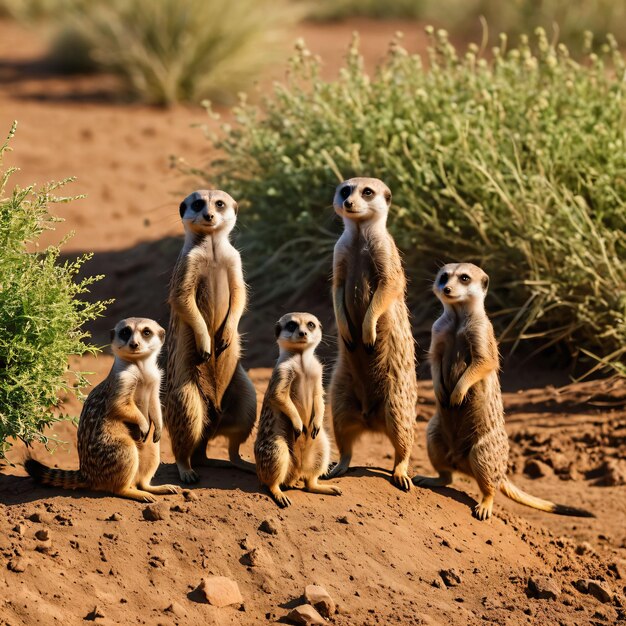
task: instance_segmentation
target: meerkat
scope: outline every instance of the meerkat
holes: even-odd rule
[[[417,398],[417,381],[415,369],[415,349],[405,298],[406,280],[398,250],[385,225],[391,201],[391,191],[381,180],[370,178],[353,178],[343,182],[337,187],[333,202],[335,211],[343,219],[344,231],[334,248],[333,269],[333,302],[339,337],[339,353],[332,377],[330,390],[335,438],[341,458],[328,475],[329,479],[344,474],[350,465],[355,440],[365,431],[383,432],[390,438],[395,450],[392,482],[406,492],[411,488],[408,467],[413,440]]]
[[[173,485],[152,486],[151,481],[160,463],[159,442],[162,430],[162,416],[160,398],[161,372],[157,364],[157,358],[163,344],[165,330],[151,319],[131,317],[120,321],[111,332],[111,346],[115,359],[109,375],[89,393],[81,412],[77,434],[78,453],[80,466],[78,470],[52,469],[32,459],[26,459],[25,468],[30,475],[42,484],[69,489],[88,489],[110,492],[118,496],[145,502],[156,502],[154,495],[178,493],[180,489]]]
[[[444,312],[433,325],[429,356],[436,401],[436,412],[427,427],[427,449],[430,460],[439,477],[415,476],[413,483],[423,487],[441,487],[451,483],[455,470],[470,476],[476,480],[483,497],[473,510],[474,516],[480,520],[491,518],[494,498],[497,489],[514,501],[541,510],[564,515],[592,517],[590,512],[544,500],[526,493],[514,485],[507,477],[509,445],[505,427],[503,406],[499,378],[499,352],[492,325],[486,313],[484,303],[490,278],[482,269],[470,262],[444,265],[438,273],[432,290],[444,306]]]
[[[341,490],[334,486],[318,484],[318,479],[327,472],[330,458],[330,445],[323,424],[325,406],[322,382],[322,366],[315,355],[315,350],[322,338],[322,326],[316,317],[307,313],[290,313],[281,317],[274,328],[279,348],[279,357],[273,372],[264,398],[256,441],[254,446],[257,474],[260,481],[267,486],[276,503],[282,507],[290,506],[291,502],[281,489],[281,485],[292,487],[302,478],[307,492],[329,495],[341,495]]]
[[[239,449],[250,434],[256,420],[256,394],[252,382],[240,363],[241,352],[238,325],[246,304],[246,290],[239,253],[228,239],[237,219],[237,202],[228,194],[219,190],[201,190],[191,193],[180,205],[179,211],[185,230],[185,241],[172,275],[169,297],[171,316],[167,339],[167,365],[164,415],[181,480],[186,483],[196,483],[199,478],[192,465],[223,466],[224,462],[206,459],[207,441],[219,435],[227,436],[229,459],[233,466],[255,473],[254,465],[241,459]]]

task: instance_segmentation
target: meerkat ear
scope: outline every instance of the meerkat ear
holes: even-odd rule
[[[184,201],[180,203],[179,210],[180,216],[181,218],[183,217],[186,210],[186,202]]]
[[[280,323],[278,321],[275,325],[275,337],[278,338],[282,330],[282,327]]]
[[[164,341],[166,334],[166,330],[159,326],[158,335],[162,343]]]
[[[484,274],[481,281],[482,287],[484,292],[486,293],[488,289],[489,283],[489,279],[488,275]]]
[[[232,204],[234,204],[234,208],[233,206],[236,215],[238,215],[238,203],[236,201]]]
[[[113,342],[116,333],[115,329],[110,329],[110,342]]]
[[[386,189],[384,193],[384,196],[386,200],[388,206],[392,205],[391,204],[392,195],[390,191],[391,190]]]

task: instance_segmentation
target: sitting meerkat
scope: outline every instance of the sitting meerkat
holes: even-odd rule
[[[417,476],[412,479],[415,484],[424,487],[439,487],[451,484],[454,470],[475,478],[483,498],[472,511],[479,520],[488,519],[492,514],[494,496],[497,489],[516,502],[541,510],[564,515],[593,517],[592,513],[571,507],[557,504],[527,494],[513,484],[507,477],[509,445],[504,425],[504,414],[498,373],[499,367],[499,352],[492,325],[485,311],[484,302],[489,282],[488,276],[482,269],[471,263],[446,264],[440,269],[432,289],[443,305],[444,312],[433,325],[429,355],[436,401],[436,412],[427,427],[427,446],[429,458],[439,476],[434,478]]]
[[[167,342],[167,365],[164,415],[181,480],[186,483],[198,482],[198,476],[191,465],[231,466],[226,462],[206,459],[207,442],[220,434],[229,438],[228,454],[231,464],[254,474],[254,465],[241,459],[239,449],[250,434],[256,420],[256,394],[253,384],[240,363],[240,343],[238,325],[246,304],[246,291],[239,252],[230,244],[229,235],[236,223],[238,205],[229,194],[218,190],[200,190],[189,195],[181,204],[179,211],[185,228],[185,241],[172,274],[169,298],[171,313]]]
[[[179,488],[173,485],[152,486],[151,481],[159,465],[160,455],[158,442],[161,438],[162,420],[160,397],[161,372],[157,365],[157,358],[163,344],[165,330],[153,320],[133,317],[121,320],[111,332],[111,346],[115,359],[109,375],[89,393],[82,410],[77,433],[78,454],[80,466],[78,470],[52,469],[32,459],[25,460],[25,468],[32,477],[42,484],[69,489],[84,488],[110,492],[119,496],[144,502],[155,502],[154,493],[159,495],[177,493]]]
[[[407,468],[413,443],[417,396],[417,381],[415,369],[415,349],[405,298],[406,281],[398,250],[385,226],[391,201],[391,192],[381,180],[370,178],[354,178],[343,182],[337,188],[334,199],[334,211],[343,219],[344,231],[334,248],[333,269],[333,303],[339,335],[339,354],[332,377],[330,393],[335,437],[341,459],[329,474],[329,479],[344,474],[349,467],[355,441],[365,431],[384,432],[394,445],[395,456],[392,480],[400,489],[407,491],[412,487]]]
[[[273,372],[264,398],[255,446],[256,471],[260,481],[268,487],[272,496],[280,507],[290,506],[291,501],[281,490],[281,485],[292,487],[300,478],[304,479],[305,490],[314,493],[339,496],[342,492],[337,487],[317,484],[318,478],[327,472],[330,455],[330,446],[323,424],[325,406],[322,382],[322,367],[314,352],[322,337],[322,328],[318,319],[309,313],[290,313],[281,317],[274,328],[279,348],[279,357]]]

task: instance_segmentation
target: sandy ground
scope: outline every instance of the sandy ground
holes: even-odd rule
[[[595,511],[596,519],[558,517],[532,510],[497,497],[495,518],[481,523],[470,517],[477,486],[460,478],[452,488],[401,493],[388,482],[393,448],[382,436],[366,436],[358,446],[350,475],[334,481],[344,489],[341,498],[293,492],[291,509],[280,511],[260,488],[255,477],[232,470],[203,470],[200,484],[186,495],[165,496],[167,520],[144,521],[142,505],[103,495],[37,488],[18,466],[25,449],[17,444],[9,456],[16,466],[0,465],[0,624],[78,624],[91,619],[100,624],[252,624],[282,621],[310,583],[323,584],[338,605],[333,624],[610,624],[626,620],[626,382],[611,379],[558,388],[547,384],[566,380],[560,371],[535,375],[522,369],[506,372],[505,402],[511,445],[511,469],[515,482],[536,495]],[[106,318],[93,325],[94,339],[103,344],[114,321],[128,314],[150,315],[165,324],[167,279],[181,242],[177,205],[191,185],[168,165],[172,153],[199,165],[208,159],[207,144],[193,124],[208,122],[202,110],[182,107],[167,111],[116,102],[113,78],[49,76],[39,62],[45,44],[32,33],[0,20],[0,130],[17,118],[21,124],[6,163],[23,168],[12,180],[22,185],[75,175],[79,178],[67,191],[88,197],[56,208],[66,222],[45,240],[53,243],[72,229],[76,234],[66,247],[67,252],[96,251],[89,272],[108,274],[94,289],[93,297],[116,298]],[[303,35],[314,52],[324,55],[328,75],[335,73],[354,26],[360,30],[369,67],[373,66],[397,28],[414,32],[414,47],[424,46],[414,25],[357,23],[328,26],[303,25],[293,38]],[[202,578],[222,574],[238,582],[244,604],[218,609],[201,602],[194,591]],[[430,383],[423,381],[411,463],[415,473],[430,473],[424,445],[425,426],[434,409]],[[65,442],[52,456],[39,445],[33,449],[35,457],[57,467],[76,468],[75,426],[64,421],[52,433]],[[270,340],[257,340],[259,320],[249,313],[242,324],[248,332],[246,365],[271,365],[275,352]],[[108,374],[111,356],[78,358],[72,365],[91,372],[94,384]],[[156,482],[175,482],[177,477],[166,436]],[[536,599],[529,590],[529,580],[552,580],[556,599]],[[267,367],[250,370],[260,399],[270,375]],[[577,580],[598,580],[594,594],[580,592]],[[225,458],[224,441],[211,444],[208,455]],[[71,415],[79,415],[80,403],[70,398],[64,408]],[[449,587],[442,580],[452,568],[461,581]],[[258,526],[271,519],[277,534],[264,533]],[[275,67],[263,80],[279,79],[283,69]],[[49,542],[34,535],[48,530]],[[243,452],[251,457],[252,437]]]

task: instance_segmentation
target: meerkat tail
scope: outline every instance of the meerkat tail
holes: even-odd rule
[[[37,482],[44,485],[69,489],[77,489],[86,488],[89,486],[79,470],[63,470],[50,468],[43,464],[33,459],[28,459],[24,462],[24,466],[28,474]]]
[[[514,501],[532,508],[560,515],[583,517],[596,517],[593,513],[585,510],[565,505],[558,504],[531,495],[525,492],[506,479],[500,484],[500,491],[506,496]]]

